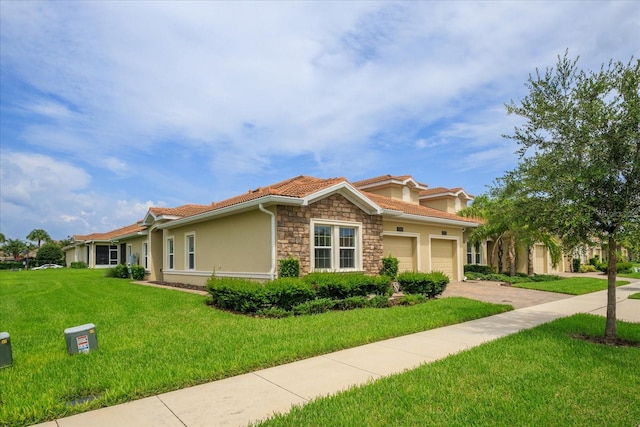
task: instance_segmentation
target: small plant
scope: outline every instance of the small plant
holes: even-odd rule
[[[132,266],[131,267],[131,275],[134,280],[143,280],[145,275],[145,270],[142,266],[138,265],[134,265]]]
[[[595,272],[597,271],[595,266],[591,265],[592,264],[588,264],[586,265],[580,265],[578,270],[580,273]]]
[[[383,295],[377,295],[369,300],[368,304],[370,307],[377,308],[383,308],[390,307],[391,303],[388,297]]]
[[[78,262],[71,262],[70,264],[70,268],[77,269],[82,269],[87,268],[87,264],[85,262],[81,261],[76,261]]]
[[[270,307],[272,308],[258,310],[256,313],[257,316],[261,316],[267,318],[283,318],[291,316],[293,313],[284,309],[276,307]]]
[[[578,272],[580,268],[581,262],[582,261],[578,258],[574,258],[572,261],[572,271],[574,272]]]
[[[305,315],[320,314],[326,312],[330,310],[334,307],[334,301],[328,298],[319,298],[297,305],[293,309],[294,315]]]
[[[399,305],[412,306],[423,303],[428,301],[428,300],[424,295],[418,294],[407,294],[396,300],[396,303]]]
[[[429,298],[432,298],[442,293],[449,282],[449,277],[441,272],[423,273],[409,272],[405,272],[398,275],[398,280],[401,289],[404,293],[417,294],[422,294]]]
[[[290,278],[294,277],[295,278],[299,277],[300,271],[300,264],[298,260],[291,255],[287,258],[279,260],[279,276],[282,278]]]
[[[369,298],[362,296],[354,296],[352,297],[346,298],[342,300],[337,300],[334,307],[335,309],[348,310],[367,307],[369,302]]]
[[[399,264],[399,260],[391,255],[382,258],[382,265],[383,263],[381,274],[390,278],[395,279],[398,273]]]
[[[470,276],[466,273],[477,273],[485,275],[495,273],[495,268],[492,267],[487,265],[468,264],[464,266],[464,271],[467,276]]]

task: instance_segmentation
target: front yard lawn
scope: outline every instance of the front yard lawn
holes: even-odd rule
[[[263,427],[286,426],[483,426],[636,426],[640,419],[640,406],[637,401],[640,384],[637,368],[640,364],[640,347],[612,347],[574,338],[578,335],[603,335],[605,318],[591,315],[575,315],[503,338],[405,373],[381,379],[372,384],[355,388],[332,397],[320,399],[259,424]],[[618,322],[618,336],[640,344],[640,324]]]
[[[362,309],[280,319],[253,318],[216,310],[204,304],[206,297],[170,289],[162,289],[133,284],[123,279],[106,278],[101,270],[58,269],[14,272],[0,271],[0,331],[10,332],[14,365],[0,370],[0,425],[27,425],[119,403],[350,347],[508,311],[512,306],[490,304],[462,298],[436,299],[423,304],[382,309]],[[87,323],[95,323],[99,347],[94,353],[67,356],[63,329]]]
[[[573,277],[560,280],[545,282],[533,282],[515,283],[510,286],[521,288],[545,291],[567,294],[574,295],[580,295],[607,289],[607,279],[603,279],[586,277]],[[621,286],[631,283],[628,281],[618,280],[615,286]]]

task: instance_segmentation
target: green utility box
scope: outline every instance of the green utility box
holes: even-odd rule
[[[0,368],[9,366],[13,364],[12,350],[11,345],[10,334],[7,332],[0,332]]]
[[[87,324],[69,328],[64,331],[67,350],[70,355],[81,353],[86,353],[98,349],[98,345],[96,329],[94,324]]]

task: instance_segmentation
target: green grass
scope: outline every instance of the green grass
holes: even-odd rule
[[[627,278],[640,279],[640,272],[635,272],[637,273],[632,273],[620,274],[617,276]]]
[[[546,291],[574,295],[580,295],[607,289],[607,279],[591,278],[573,277],[556,281],[542,282],[529,282],[512,284],[513,287]],[[618,280],[616,282],[616,286],[621,286],[631,283],[628,281]]]
[[[640,420],[640,407],[638,403],[640,352],[638,347],[611,347],[575,339],[572,335],[602,335],[605,319],[590,315],[577,315],[562,319],[498,340],[402,374],[384,378],[372,384],[355,388],[332,397],[318,399],[285,415],[279,415],[258,425],[262,427],[285,426],[419,426],[636,426]],[[619,336],[640,343],[640,324],[618,322]]]
[[[282,319],[258,319],[219,311],[205,305],[205,296],[132,284],[126,280],[103,277],[103,271],[62,269],[15,272],[0,271],[0,330],[11,334],[14,366],[0,369],[0,425],[26,425],[227,377],[328,352],[507,311],[511,306],[489,304],[462,298],[439,299],[411,307],[396,307],[385,309],[364,309]],[[95,323],[100,350],[70,357],[66,351],[63,329],[87,323]],[[97,395],[95,400],[77,406],[69,402]]]
[[[640,291],[639,293],[635,293],[630,295],[628,298],[631,299],[640,299]]]

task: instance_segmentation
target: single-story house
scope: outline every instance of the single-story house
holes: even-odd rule
[[[186,205],[175,208],[150,208],[144,218],[137,223],[109,232],[73,237],[73,243],[65,248],[66,262],[83,261],[91,268],[107,267],[126,262],[144,266],[150,280],[201,285],[214,274],[220,277],[239,277],[264,280],[277,277],[279,261],[290,256],[299,260],[302,274],[317,271],[359,271],[375,275],[381,270],[383,257],[391,255],[399,259],[400,271],[443,271],[454,281],[462,279],[464,263],[486,264],[488,252],[467,243],[469,231],[479,225],[477,221],[455,215],[474,198],[459,188],[430,188],[408,176],[386,175],[351,183],[344,178],[320,178],[300,176],[249,191],[229,199],[207,205]]]

